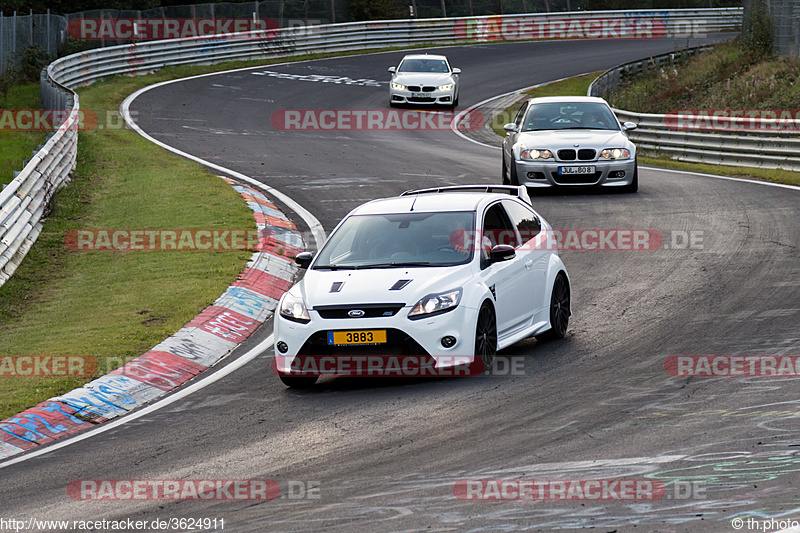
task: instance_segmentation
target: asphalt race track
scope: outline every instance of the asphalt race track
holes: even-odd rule
[[[733,518],[799,518],[800,430],[796,377],[671,377],[664,368],[669,357],[680,355],[800,355],[800,226],[797,222],[799,190],[641,167],[638,195],[565,194],[533,198],[535,208],[557,229],[644,229],[660,231],[665,244],[653,250],[563,251],[573,286],[573,313],[567,338],[548,344],[529,339],[500,353],[494,376],[438,380],[327,378],[310,391],[288,390],[270,371],[271,350],[208,386],[161,409],[76,443],[1,469],[0,513],[5,517],[79,520],[217,518],[231,531],[504,531],[596,527],[604,531],[730,531]],[[329,232],[346,212],[364,201],[421,186],[500,181],[500,151],[468,142],[449,131],[279,131],[270,120],[283,109],[387,109],[387,67],[397,64],[402,51],[266,67],[192,79],[145,92],[131,107],[140,127],[160,141],[273,186],[311,211]],[[509,91],[686,46],[682,41],[587,41],[494,44],[437,50],[462,69],[461,108]],[[70,481],[81,479],[275,479],[282,495],[273,501],[74,501],[67,492]],[[648,480],[666,484],[664,497],[651,501],[592,499],[581,501],[464,501],[453,495],[460,479]],[[335,83],[311,76],[349,77],[354,83]],[[265,324],[259,340],[269,336],[271,323]]]

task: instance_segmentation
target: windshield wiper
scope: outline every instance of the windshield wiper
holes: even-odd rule
[[[354,270],[358,267],[347,265],[338,265],[332,264],[334,265],[315,265],[312,269],[327,270]]]
[[[603,130],[607,130],[610,128],[600,127],[599,127],[577,126],[571,126],[569,127],[557,128],[561,130],[582,129]]]
[[[358,265],[357,269],[384,268],[393,268],[412,267],[416,267],[431,266],[431,262],[391,262],[389,263],[385,263],[362,265]]]

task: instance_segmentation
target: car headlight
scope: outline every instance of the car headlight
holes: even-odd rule
[[[452,310],[456,308],[460,301],[462,293],[462,288],[436,294],[431,294],[424,297],[417,302],[409,313],[408,318],[415,320],[444,313]]]
[[[438,89],[442,91],[448,91],[454,88],[454,84],[450,83],[452,84],[447,84],[438,86]]]
[[[620,148],[608,148],[602,150],[600,157],[604,159],[626,159],[630,158],[630,152],[628,149]]]
[[[536,160],[541,159],[553,159],[553,155],[550,150],[542,149],[524,149],[520,155],[522,159]]]
[[[279,312],[281,316],[289,320],[302,323],[306,323],[310,322],[310,317],[302,297],[293,295],[288,291],[281,299]]]
[[[407,86],[400,84],[392,82],[391,85],[392,89],[399,90],[405,90]]]

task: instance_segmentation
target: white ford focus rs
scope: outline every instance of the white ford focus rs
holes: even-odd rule
[[[571,310],[569,277],[554,244],[551,226],[532,209],[525,187],[475,185],[409,191],[398,197],[375,200],[354,209],[339,223],[315,258],[308,251],[297,255],[296,262],[306,270],[304,278],[281,297],[274,324],[275,356],[274,370],[287,386],[311,386],[322,373],[360,375],[357,368],[340,364],[345,359],[355,357],[415,356],[420,366],[434,370],[429,375],[443,375],[440,370],[479,361],[481,368],[492,365],[496,351],[528,337],[560,338],[565,335]],[[317,366],[321,357],[330,359],[326,369]]]

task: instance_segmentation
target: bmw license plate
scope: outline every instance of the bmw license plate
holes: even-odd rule
[[[359,330],[357,331],[336,331],[328,332],[328,345],[359,345],[382,344],[387,342],[387,334],[386,330]]]
[[[558,171],[559,175],[576,175],[595,174],[595,166],[559,166]]]
[[[431,98],[432,94],[433,93],[427,92],[412,92],[411,96],[417,98]]]

